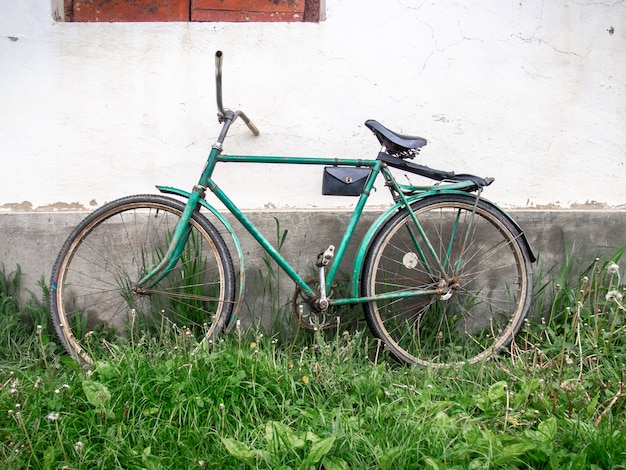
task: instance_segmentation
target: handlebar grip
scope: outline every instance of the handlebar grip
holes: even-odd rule
[[[222,69],[223,55],[222,51],[217,50],[215,54],[215,61],[216,83],[216,94],[218,113],[220,115],[224,115],[224,110],[222,98]]]
[[[237,116],[241,117],[241,118],[250,130],[255,136],[259,136],[260,132],[256,125],[251,121],[243,111],[237,111],[236,114]]]
[[[255,136],[259,136],[260,132],[256,125],[250,120],[249,119],[246,123],[247,126],[254,135]]]
[[[260,132],[259,130],[254,123],[250,121],[248,124],[249,129],[250,129],[255,136],[259,136]]]

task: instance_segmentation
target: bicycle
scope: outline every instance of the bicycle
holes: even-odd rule
[[[244,112],[224,108],[222,100],[222,52],[215,55],[218,121],[222,126],[197,183],[190,192],[167,186],[156,186],[161,194],[128,196],[106,204],[87,216],[68,236],[54,264],[50,285],[50,308],[55,329],[66,351],[81,363],[92,364],[98,345],[108,345],[108,338],[175,327],[202,343],[218,337],[240,310],[245,285],[244,255],[234,229],[222,213],[204,198],[208,188],[294,282],[297,289],[291,307],[303,325],[326,327],[325,316],[340,306],[361,304],[368,327],[397,361],[435,367],[484,361],[511,343],[526,318],[532,297],[534,254],[521,227],[507,214],[481,194],[494,179],[443,171],[410,162],[427,143],[424,138],[397,134],[371,119],[365,123],[382,145],[376,159],[232,155],[223,154],[223,144],[232,123],[241,118],[255,136],[260,131]],[[318,165],[324,167],[323,193],[359,197],[336,250],[333,244],[322,251],[316,261],[317,279],[305,281],[211,178],[215,167],[221,162],[239,162]],[[393,199],[361,240],[353,264],[348,295],[335,297],[334,288],[340,263],[379,174]],[[425,187],[398,183],[391,169],[427,177],[435,182]],[[226,233],[238,253],[238,273],[222,233]],[[98,344],[88,338],[95,335],[100,339]],[[206,210],[216,222],[207,219]]]

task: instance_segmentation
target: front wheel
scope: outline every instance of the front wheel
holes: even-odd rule
[[[102,355],[106,355],[112,341],[120,337],[142,339],[148,336],[167,337],[173,329],[198,340],[221,333],[231,317],[235,292],[235,277],[231,257],[221,235],[209,221],[198,213],[194,213],[190,221],[190,235],[177,264],[157,285],[149,288],[138,288],[135,283],[155,267],[167,250],[176,226],[185,207],[180,201],[158,195],[141,195],[123,198],[112,202],[93,212],[74,229],[63,246],[55,263],[51,279],[50,298],[51,315],[57,334],[68,353],[80,362],[89,364]]]
[[[405,363],[437,367],[482,361],[509,344],[519,330],[529,310],[533,286],[533,276],[531,256],[520,230],[500,211],[492,205],[469,195],[452,194],[432,196],[412,203],[411,208],[420,226],[416,226],[407,209],[400,210],[379,230],[366,254],[361,282],[362,295],[367,297],[383,295],[380,299],[364,304],[366,319],[373,334],[385,344],[394,357]]]

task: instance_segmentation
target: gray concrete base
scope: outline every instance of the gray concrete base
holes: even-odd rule
[[[609,256],[626,243],[626,211],[609,210],[595,211],[556,210],[552,211],[529,210],[509,211],[526,233],[529,241],[539,259],[536,270],[545,272],[562,262],[567,249],[571,249],[577,261],[590,263],[595,256]],[[83,212],[35,213],[16,212],[0,214],[0,261],[9,273],[20,263],[24,275],[23,287],[39,296],[41,291],[36,283],[43,277],[47,283],[59,249],[74,226],[87,214]],[[281,211],[277,212],[256,212],[247,214],[271,242],[275,242],[287,230],[287,235],[281,251],[299,272],[313,275],[317,254],[330,244],[338,244],[350,213],[339,211]],[[234,223],[235,230],[240,238],[246,258],[247,285],[245,305],[241,312],[244,323],[250,323],[252,313],[267,318],[270,309],[286,305],[294,293],[293,284],[283,273],[279,286],[271,286],[274,299],[261,298],[271,288],[264,282],[267,270],[263,251],[238,223]],[[357,230],[358,241],[379,213],[365,213]],[[349,272],[356,247],[354,242],[340,271]]]

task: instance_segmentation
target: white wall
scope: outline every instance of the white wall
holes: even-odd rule
[[[626,152],[626,4],[622,1],[585,2],[570,0],[463,1],[459,0],[327,0],[327,20],[319,24],[252,24],[162,23],[79,24],[54,22],[50,0],[0,0],[0,211],[50,208],[51,204],[76,202],[88,208],[130,193],[151,192],[156,183],[191,189],[219,130],[215,117],[213,54],[218,49],[224,50],[225,105],[244,109],[260,127],[262,136],[254,139],[243,124],[234,127],[225,152],[375,158],[379,145],[362,123],[372,117],[401,132],[422,135],[430,140],[419,161],[433,167],[496,177],[486,196],[508,207],[538,207],[550,204],[566,208],[592,203],[615,207],[626,204],[624,156]],[[346,206],[355,200],[320,196],[321,171],[317,168],[228,165],[217,173],[218,184],[228,190],[245,183],[235,199],[246,208],[297,208]]]

